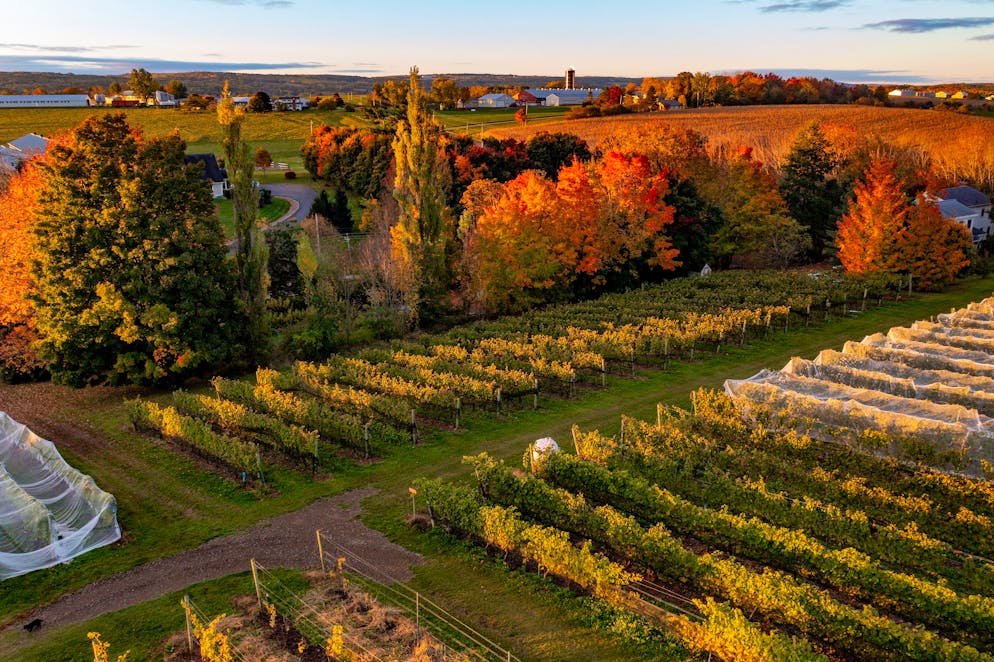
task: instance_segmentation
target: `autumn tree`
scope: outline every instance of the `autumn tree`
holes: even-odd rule
[[[160,90],[161,86],[154,76],[143,68],[132,69],[129,81],[129,86],[132,92],[145,102],[150,98],[154,98],[156,92]]]
[[[33,344],[39,339],[33,304],[29,296],[32,288],[30,265],[33,258],[32,234],[41,182],[39,167],[29,165],[12,176],[7,186],[0,194],[0,282],[4,283],[0,291],[0,376],[7,380],[22,379],[40,375],[46,366],[40,358]]]
[[[268,150],[265,147],[259,146],[254,155],[254,164],[257,169],[267,169],[273,165],[272,157]]]
[[[560,132],[554,133],[542,131],[529,138],[525,146],[525,151],[530,163],[530,167],[542,170],[548,178],[556,179],[560,170],[575,159],[586,161],[591,158],[591,153],[586,141],[573,134]]]
[[[908,215],[907,222],[898,239],[897,251],[899,267],[911,275],[917,289],[931,291],[938,290],[952,283],[962,270],[969,266],[972,249],[972,234],[965,226],[950,219],[943,218],[936,204],[921,194]]]
[[[453,233],[453,220],[445,201],[451,178],[445,147],[444,132],[428,112],[417,67],[411,67],[406,119],[399,122],[393,144],[395,166],[394,195],[399,205],[399,218],[391,230],[391,242],[394,260],[405,278],[412,312],[420,315],[431,314],[441,302],[450,281],[448,262],[450,243]]]
[[[181,81],[177,79],[173,79],[164,88],[166,92],[172,95],[177,99],[187,98],[188,92],[186,85]]]
[[[802,226],[790,216],[787,206],[779,192],[773,179],[763,168],[761,163],[753,159],[751,149],[744,148],[729,157],[723,171],[711,181],[699,180],[706,198],[721,208],[726,222],[712,239],[712,247],[716,256],[725,261],[737,256],[744,264],[752,267],[783,268],[798,260],[810,247],[810,239]]]
[[[233,284],[210,192],[198,168],[182,164],[186,145],[176,134],[147,141],[129,127],[123,113],[89,117],[62,140],[51,143],[41,171],[41,191],[33,229],[34,253],[32,262],[33,296],[42,358],[48,361],[53,380],[76,385],[91,383],[147,383],[171,380],[231,358],[241,325],[231,293]]]
[[[883,158],[873,161],[862,179],[855,185],[854,196],[850,202],[848,211],[838,223],[836,241],[839,259],[848,272],[855,273],[868,273],[896,271],[898,259],[898,239],[911,209],[896,173],[896,162]]]
[[[842,201],[842,189],[834,174],[836,164],[833,158],[831,146],[817,123],[812,123],[799,132],[783,167],[783,178],[780,184],[780,191],[786,203],[791,216],[807,229],[812,241],[812,254],[817,260],[821,257],[826,246],[830,241],[841,211]]]
[[[972,246],[972,236],[968,229],[952,220],[943,218],[937,206],[921,193],[914,204],[909,203],[902,180],[897,174],[897,163],[881,157],[873,162],[862,180],[858,182],[848,212],[839,223],[836,241],[840,260],[847,270],[854,273],[877,273],[882,272],[910,274],[920,289],[938,289],[950,283],[968,265]]]
[[[253,160],[249,154],[249,147],[241,138],[242,113],[236,111],[226,82],[217,109],[228,176],[232,189],[235,258],[238,293],[248,320],[247,338],[251,355],[264,353],[268,344],[268,329],[266,319],[266,304],[269,279],[266,266],[268,261],[268,249],[260,234],[257,223],[258,205],[258,194],[253,185]]]

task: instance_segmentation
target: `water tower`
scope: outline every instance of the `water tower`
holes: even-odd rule
[[[575,71],[572,67],[566,70],[565,79],[565,90],[571,90],[575,89]]]

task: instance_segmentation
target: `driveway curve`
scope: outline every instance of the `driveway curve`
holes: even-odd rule
[[[272,191],[273,196],[287,199],[291,201],[290,209],[284,216],[272,222],[269,226],[277,226],[287,223],[292,219],[303,220],[309,213],[312,206],[318,195],[312,187],[304,184],[282,183],[264,184],[262,188]]]

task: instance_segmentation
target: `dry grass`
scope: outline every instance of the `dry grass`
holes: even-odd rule
[[[615,132],[644,132],[667,126],[679,129],[692,129],[704,135],[714,148],[752,146],[757,158],[776,171],[788,152],[797,132],[811,121],[851,125],[859,136],[876,137],[896,147],[917,149],[928,155],[939,174],[958,180],[965,180],[989,191],[994,190],[994,119],[947,112],[912,109],[833,105],[793,105],[714,108],[546,123],[536,127],[518,126],[492,130],[489,135],[522,139],[540,131],[576,133],[593,147]]]

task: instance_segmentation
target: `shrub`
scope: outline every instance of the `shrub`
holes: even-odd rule
[[[288,180],[291,180],[296,178],[296,174],[293,170],[289,170],[285,172],[284,173],[284,178]]]

